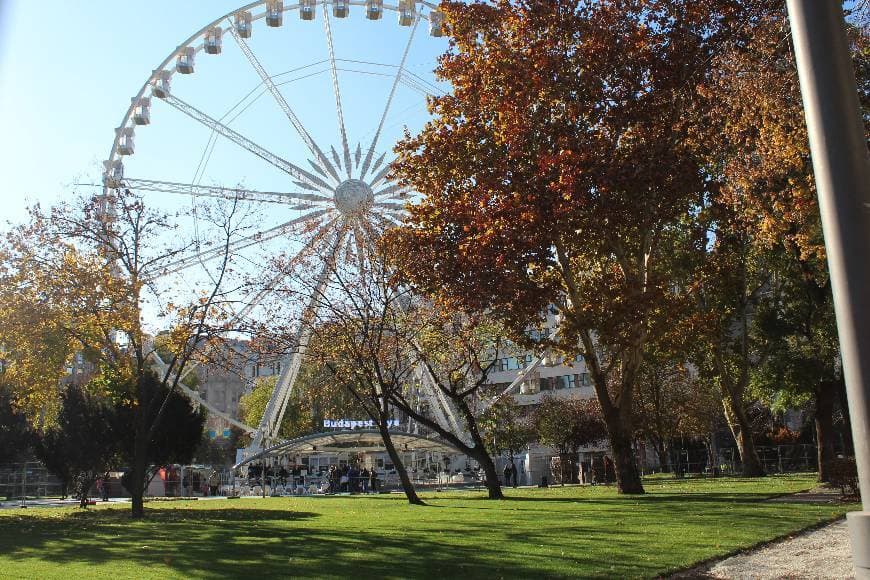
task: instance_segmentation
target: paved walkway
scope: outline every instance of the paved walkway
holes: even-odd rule
[[[706,571],[706,578],[749,579],[849,579],[854,578],[848,531],[845,519],[821,528],[766,546],[758,550],[729,558],[709,566]],[[704,577],[704,572],[699,570],[696,577]]]

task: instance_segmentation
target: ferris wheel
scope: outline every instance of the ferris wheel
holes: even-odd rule
[[[250,3],[209,23],[180,44],[149,76],[127,110],[104,165],[103,194],[108,201],[118,188],[148,193],[150,199],[178,199],[193,206],[208,198],[239,200],[269,208],[253,232],[233,240],[228,246],[233,254],[280,245],[295,258],[337,256],[364,271],[367,244],[385,227],[399,223],[407,200],[417,194],[390,181],[390,150],[412,114],[425,123],[425,97],[443,92],[431,77],[435,54],[443,51],[444,44],[430,45],[415,57],[414,49],[421,43],[441,42],[443,14],[429,1],[399,0],[394,6],[379,0],[300,0],[296,3],[269,0]],[[196,391],[180,385],[186,394],[213,414],[253,434],[253,451],[275,439],[312,332],[311,325],[299,324],[294,352],[281,361],[280,375],[259,427],[246,426],[200,397]],[[225,249],[202,244],[188,255],[173,257],[160,275],[183,273],[224,255]],[[273,278],[234,315],[247,317],[280,281],[280,275]],[[315,284],[324,287],[330,274],[325,261]],[[212,76],[211,85],[201,87],[191,81],[206,72]],[[266,184],[264,188],[239,185],[242,177]],[[207,137],[204,150],[183,141]],[[221,72],[221,59],[231,59],[230,73]],[[318,307],[314,291],[307,306],[308,313]],[[293,57],[279,69],[274,62],[279,56]],[[242,67],[253,88],[240,81]],[[150,161],[138,162],[144,152],[150,152]],[[234,92],[244,95],[238,102],[229,98]],[[192,180],[177,176],[194,171]],[[182,121],[193,129],[178,129]]]

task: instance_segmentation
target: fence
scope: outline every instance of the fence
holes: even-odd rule
[[[671,461],[671,468],[676,474],[689,476],[696,475],[705,476],[714,475],[740,475],[743,466],[737,448],[720,448],[715,464],[711,465],[709,454],[704,448],[697,449],[676,449]],[[817,448],[810,444],[796,444],[794,445],[766,446],[757,446],[756,450],[766,473],[775,474],[817,471]]]
[[[306,495],[344,493],[372,493],[402,491],[401,481],[395,470],[377,472],[375,477],[351,477],[345,480],[339,476],[331,479],[326,471],[293,475],[289,473],[283,477],[272,474],[266,475],[265,480],[259,475],[246,478],[240,477],[220,489],[222,494],[250,496],[271,495]],[[419,490],[440,490],[478,488],[484,487],[482,475],[475,470],[467,469],[458,471],[445,472],[409,470],[408,475],[415,488]]]
[[[26,462],[0,465],[0,499],[7,501],[19,501],[24,503],[29,499],[52,497],[61,497],[64,491],[60,480],[51,474],[39,462]]]

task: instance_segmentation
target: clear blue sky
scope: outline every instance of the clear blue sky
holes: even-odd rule
[[[0,173],[2,177],[2,220],[21,221],[27,202],[49,203],[70,193],[74,182],[97,182],[114,135],[130,101],[151,72],[177,45],[210,21],[241,6],[244,0],[151,0],[137,3],[112,0],[0,0]],[[210,134],[161,102],[156,104],[153,125],[137,130],[137,154],[127,164],[129,176],[190,182]],[[175,93],[217,118],[257,85],[258,78],[243,60],[229,35],[222,56],[199,55],[197,73],[174,81]],[[283,29],[268,29],[259,21],[251,44],[271,74],[314,63],[327,57],[321,14],[314,23],[301,22],[294,13],[287,13]],[[398,64],[409,30],[397,26],[393,12],[377,23],[364,20],[361,7],[354,7],[351,19],[333,22],[338,58]],[[351,146],[371,138],[389,89],[390,79],[344,71],[341,82]],[[322,146],[339,145],[334,101],[328,72],[281,88]],[[230,144],[220,142],[202,182],[229,185],[244,184],[254,189],[292,190],[266,165]],[[306,154],[267,94],[234,123],[233,127],[293,162],[304,163]],[[403,86],[387,124],[388,134],[378,151],[388,150],[405,123],[414,130],[426,119],[421,95]],[[410,70],[430,80],[434,60],[447,43],[429,37],[422,22],[408,62]],[[348,69],[388,70],[344,63]]]

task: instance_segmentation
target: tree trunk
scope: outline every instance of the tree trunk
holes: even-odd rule
[[[415,505],[426,505],[418,496],[409,476],[402,460],[395,448],[388,430],[386,422],[379,420],[378,425],[385,447],[392,462],[395,467],[405,494],[410,504]]]
[[[79,494],[80,508],[88,508],[89,491],[95,480],[96,479],[89,476],[83,476],[80,485]]]
[[[729,392],[723,403],[727,420],[738,450],[742,465],[742,476],[747,477],[760,477],[766,475],[756,450],[752,436],[752,432],[749,420],[741,400]]]
[[[504,498],[494,461],[488,452],[484,441],[477,426],[476,418],[472,412],[465,399],[461,398],[451,397],[454,403],[462,414],[470,437],[475,446],[466,449],[466,454],[472,457],[483,467],[485,475],[488,494],[488,499],[498,500]]]
[[[710,464],[713,471],[714,476],[718,475],[719,463],[719,453],[717,439],[717,435],[715,430],[711,430],[709,435],[710,455]]]
[[[488,493],[488,499],[504,499],[504,497],[500,483],[498,473],[494,462],[489,454],[484,447],[476,446],[467,450],[467,454],[478,462],[479,465],[483,468],[485,476],[485,483]]]
[[[129,491],[131,495],[131,517],[134,519],[140,519],[144,517],[144,502],[145,482],[146,454],[137,449],[134,458],[131,470],[130,487]]]
[[[630,429],[626,429],[623,422],[619,420],[618,412],[615,419],[605,416],[609,434],[617,483],[617,491],[621,494],[641,494],[645,493],[639,471],[636,464],[632,443],[633,439]]]
[[[663,438],[655,437],[651,437],[651,439],[660,463],[660,467],[662,472],[668,473],[672,471],[667,447]]]
[[[136,412],[136,430],[134,435],[132,464],[129,491],[131,495],[131,518],[140,519],[144,517],[144,496],[146,484],[145,479],[148,463],[148,452],[149,442],[147,438],[148,428],[144,409],[141,405]]]
[[[834,457],[833,407],[835,395],[836,384],[830,381],[821,381],[815,388],[815,423],[817,443],[818,471],[818,482],[830,482],[829,464]]]

